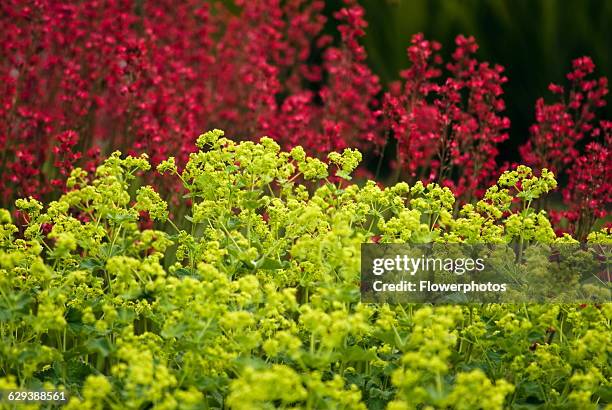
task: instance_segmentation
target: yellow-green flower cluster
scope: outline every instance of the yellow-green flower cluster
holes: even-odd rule
[[[8,211],[0,210],[0,387],[30,389],[44,385],[69,391],[68,409],[115,409],[290,408],[323,409],[519,408],[538,405],[554,408],[595,408],[606,400],[612,374],[609,364],[612,310],[609,305],[482,305],[433,307],[426,305],[367,305],[359,302],[360,244],[375,240],[385,243],[461,242],[514,244],[520,248],[518,261],[501,252],[490,262],[534,270],[548,263],[534,245],[574,241],[571,237],[556,238],[545,213],[536,209],[534,202],[557,185],[552,174],[544,169],[538,177],[526,166],[506,173],[475,203],[457,204],[452,191],[434,184],[399,184],[383,188],[371,180],[359,185],[347,182],[362,156],[353,150],[329,154],[329,164],[307,156],[299,146],[286,153],[269,137],[256,142],[234,142],[215,129],[197,138],[199,148],[180,171],[173,157],[159,164],[157,171],[181,182],[187,192],[183,198],[165,198],[150,186],[139,186],[138,175],[151,169],[147,157],[125,157],[115,152],[91,175],[77,168],[69,178],[67,194],[47,205],[30,198],[15,203],[27,222],[18,229]],[[593,243],[612,243],[609,229],[588,236]],[[576,285],[571,272],[560,271],[555,286]],[[143,227],[143,210],[154,220],[155,227]],[[182,201],[187,212],[174,212],[173,205]],[[329,165],[335,168],[337,178],[329,178]]]

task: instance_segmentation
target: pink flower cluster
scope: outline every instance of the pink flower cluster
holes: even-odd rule
[[[45,196],[60,191],[64,177],[77,165],[92,169],[101,155],[117,149],[133,154],[147,152],[154,163],[173,155],[181,165],[195,148],[195,138],[204,130],[219,128],[238,139],[269,135],[288,148],[300,144],[314,155],[353,146],[392,163],[396,179],[435,181],[450,187],[465,201],[478,196],[501,171],[496,159],[500,143],[508,138],[509,121],[504,115],[503,85],[507,82],[503,67],[476,60],[477,45],[473,37],[457,36],[455,50],[445,64],[440,44],[415,34],[407,51],[411,64],[385,92],[366,63],[367,55],[360,41],[367,25],[362,7],[354,0],[344,0],[343,8],[334,14],[337,37],[325,33],[324,0],[204,2],[198,0],[141,2],[118,0],[67,2],[55,0],[6,0],[0,4],[0,45],[3,50],[0,75],[0,206],[9,206],[16,196]],[[568,181],[562,193],[568,210],[553,215],[564,228],[576,231],[605,215],[610,203],[610,121],[596,121],[596,110],[606,104],[607,79],[593,79],[594,63],[585,56],[574,61],[569,90],[554,84],[549,88],[559,99],[552,104],[539,99],[529,142],[520,149],[524,162],[537,168],[547,167]],[[385,158],[389,145],[395,148],[395,158]]]
[[[612,140],[612,122],[604,120],[597,122],[596,110],[606,105],[605,97],[608,93],[608,82],[606,77],[594,78],[595,65],[589,57],[574,59],[572,66],[573,70],[566,75],[570,85],[568,92],[562,85],[552,84],[548,88],[557,98],[555,102],[548,104],[541,97],[536,104],[536,123],[530,129],[530,139],[520,150],[524,162],[537,168],[549,168],[560,178],[567,178],[568,182],[563,190],[563,197],[567,210],[559,212],[551,212],[559,227],[564,217],[568,223],[564,228],[583,237],[589,232],[596,219],[606,217],[612,201],[612,158],[609,147]]]
[[[609,148],[612,141],[612,124],[607,122],[605,145],[594,141],[588,144],[583,155],[577,157],[572,167],[568,170],[569,180],[568,185],[563,191],[563,198],[569,209],[557,215],[566,218],[569,223],[567,230],[576,234],[579,238],[583,239],[588,235],[596,220],[605,218],[612,203],[611,193],[612,189],[612,153]]]
[[[473,57],[478,47],[473,37],[458,36],[452,60],[444,66],[438,51],[442,48],[439,43],[426,40],[419,34],[413,37],[408,53],[412,66],[401,73],[403,84],[395,84],[384,97],[383,111],[386,124],[398,142],[397,168],[405,177],[436,181],[448,186],[459,196],[467,197],[479,194],[497,173],[496,157],[498,153],[497,144],[508,138],[507,129],[511,122],[500,113],[505,109],[502,85],[508,80],[503,74],[503,67],[478,61]],[[448,76],[442,76],[444,68],[448,72]]]
[[[68,172],[81,156],[95,159],[99,148],[106,153],[116,149],[135,153],[147,152],[155,163],[170,155],[183,159],[195,148],[195,139],[204,129],[221,128],[237,139],[266,134],[289,146],[300,143],[313,152],[335,150],[350,146],[366,149],[377,139],[376,95],[380,92],[379,80],[365,64],[365,51],[358,41],[366,26],[363,9],[350,0],[336,15],[341,42],[324,35],[324,2],[302,0],[236,1],[237,11],[230,10],[221,3],[190,0],[178,3],[167,0],[140,2],[121,0],[66,2],[54,0],[7,0],[0,5],[0,44],[3,50],[0,68],[0,191],[4,193],[0,204],[8,205],[7,199],[25,195],[42,196],[56,188],[50,183]]]
[[[549,90],[558,97],[556,102],[547,105],[542,97],[536,103],[536,123],[530,128],[531,140],[520,150],[524,160],[530,164],[539,168],[547,167],[556,173],[565,171],[578,155],[579,142],[589,136],[598,137],[602,131],[594,125],[596,116],[595,110],[606,105],[605,97],[608,93],[607,78],[603,77],[597,79],[591,78],[596,66],[589,57],[582,57],[573,61],[573,71],[566,76],[571,83],[571,87],[567,96],[564,87],[556,84],[550,84]]]

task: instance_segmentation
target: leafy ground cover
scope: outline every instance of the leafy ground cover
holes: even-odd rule
[[[300,146],[285,152],[273,139],[235,143],[216,130],[201,135],[184,168],[179,170],[173,157],[159,163],[156,172],[179,181],[187,193],[179,200],[188,209],[180,218],[147,181],[153,171],[146,155],[125,157],[116,151],[91,174],[77,167],[69,175],[66,192],[56,201],[42,203],[33,198],[17,200],[20,220],[13,222],[10,211],[0,211],[0,388],[63,388],[71,394],[67,409],[112,409],[301,408],[322,409],[507,408],[603,408],[610,402],[612,304],[479,305],[455,306],[363,304],[359,302],[359,248],[363,242],[427,243],[431,241],[513,243],[525,249],[532,243],[545,244],[576,241],[569,235],[557,236],[545,212],[532,205],[558,186],[553,174],[546,170],[535,173],[525,165],[503,173],[481,199],[456,207],[456,197],[447,186],[400,183],[383,187],[373,181],[356,184],[349,181],[362,156],[355,149],[329,154],[325,160],[308,156]],[[591,243],[612,243],[609,228],[588,234]],[[556,279],[572,287],[572,276]]]

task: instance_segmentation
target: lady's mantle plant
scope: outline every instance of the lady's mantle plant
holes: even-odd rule
[[[532,202],[557,186],[553,175],[544,169],[538,176],[525,166],[503,174],[478,202],[466,204],[454,218],[455,196],[447,187],[400,183],[383,189],[371,180],[360,186],[348,182],[362,155],[350,149],[328,155],[328,163],[308,156],[300,146],[284,152],[271,138],[235,144],[216,129],[201,136],[185,167],[180,171],[172,157],[158,165],[158,172],[182,182],[189,211],[183,220],[172,220],[172,209],[151,186],[139,186],[140,175],[151,171],[147,157],[112,155],[92,174],[76,168],[68,179],[67,194],[45,205],[31,198],[16,201],[25,223],[14,224],[8,211],[0,211],[0,388],[62,388],[72,393],[67,409],[135,409],[274,408],[351,409],[472,408],[479,406],[492,409],[545,403],[560,408],[596,408],[605,401],[611,375],[609,362],[612,306],[534,305],[486,305],[469,307],[398,305],[367,305],[359,303],[359,252],[361,242],[512,242],[522,245],[573,240],[568,236],[556,238],[545,212],[533,209]],[[589,235],[590,240],[611,243],[609,230]],[[142,228],[143,212],[155,221],[155,229]]]

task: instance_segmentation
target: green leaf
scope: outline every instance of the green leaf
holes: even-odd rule
[[[260,259],[255,266],[255,267],[259,269],[272,270],[276,270],[286,268],[288,264],[288,262],[275,259],[268,258],[264,258],[263,260]]]
[[[23,292],[17,292],[19,293],[9,294],[4,298],[0,298],[0,321],[10,321],[15,320],[20,313],[24,315],[27,306],[31,303],[33,299],[27,294]]]
[[[91,339],[86,343],[86,347],[90,353],[99,353],[101,356],[106,357],[112,352],[114,351],[114,346],[109,342],[107,338],[94,338],[96,339]]]
[[[167,339],[174,338],[179,338],[189,329],[189,325],[184,322],[180,322],[172,326],[165,326],[161,333],[161,336]]]
[[[96,258],[86,258],[81,261],[80,265],[79,265],[81,269],[85,269],[93,271],[97,269],[103,269],[104,265],[103,265],[102,261]]]
[[[341,350],[342,359],[346,362],[368,362],[376,359],[376,355],[373,351],[369,351],[359,346],[351,346]]]

